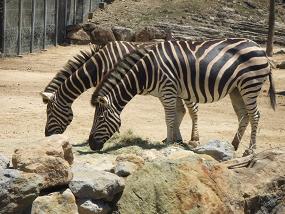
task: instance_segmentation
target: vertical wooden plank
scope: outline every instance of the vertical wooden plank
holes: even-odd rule
[[[64,27],[64,40],[66,37],[66,29],[68,19],[67,21],[68,8],[67,5],[68,7],[67,0],[65,0],[65,12]]]
[[[6,0],[3,0],[3,18],[2,22],[3,20],[2,33],[2,51],[3,55],[5,55],[5,51],[6,47],[5,46],[6,30]]]
[[[23,14],[22,7],[22,0],[19,0],[19,11],[18,26],[18,53],[16,54],[20,55],[21,53],[21,47],[22,37],[21,39],[22,33],[22,12]]]
[[[60,0],[55,0],[55,46],[59,45],[58,44],[58,13],[59,3],[58,1]]]
[[[46,47],[46,33],[47,29],[46,31],[47,25],[47,0],[44,0],[44,26],[43,41],[43,48],[45,51]]]
[[[30,53],[32,53],[34,48],[34,41],[35,25],[35,10],[36,0],[32,0],[32,9],[31,24],[31,32],[30,47]]]

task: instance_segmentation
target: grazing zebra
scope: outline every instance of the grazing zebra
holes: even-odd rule
[[[158,44],[150,50],[142,57],[138,63],[129,70],[122,69],[124,62],[120,63],[116,71],[112,72],[105,79],[101,86],[97,88],[92,96],[91,102],[96,108],[93,126],[90,134],[89,143],[91,148],[95,150],[101,149],[105,143],[120,126],[120,114],[127,103],[137,94],[150,94],[159,97],[164,107],[167,127],[167,141],[170,143],[176,140],[174,133],[175,108],[177,97],[182,98],[187,105],[190,103],[209,103],[217,101],[229,94],[232,102],[232,104],[239,121],[239,126],[232,143],[236,150],[249,122],[251,123],[251,140],[248,152],[256,147],[256,132],[260,114],[257,107],[257,97],[265,80],[269,75],[270,87],[269,91],[272,106],[274,109],[276,104],[271,69],[265,52],[254,42],[247,39],[233,38],[231,39],[213,40],[201,42],[183,41],[169,41]],[[117,76],[123,77],[117,80]]]
[[[45,134],[47,136],[54,134],[63,133],[72,120],[73,116],[71,106],[74,100],[82,93],[89,88],[95,86],[100,82],[102,77],[108,72],[112,70],[118,61],[128,54],[136,50],[139,47],[129,42],[115,42],[110,43],[100,50],[91,47],[91,53],[85,52],[81,52],[81,55],[76,56],[74,60],[70,60],[64,68],[54,77],[41,94],[44,102],[47,106],[47,120]],[[178,100],[179,105],[177,105],[177,132],[179,136],[181,136],[179,128],[180,125],[185,112],[184,106],[181,100]],[[195,129],[195,135],[191,136],[193,140],[199,140],[198,129],[196,124]],[[194,123],[197,124],[197,118]],[[136,60],[131,63],[135,64]],[[195,112],[197,108],[195,105]]]

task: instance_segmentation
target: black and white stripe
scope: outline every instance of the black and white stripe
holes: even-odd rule
[[[139,45],[126,42],[115,42],[107,45],[100,50],[99,50],[91,46],[91,53],[83,52],[72,60],[68,61],[67,65],[60,71],[58,73],[45,88],[44,92],[42,92],[43,102],[47,104],[47,122],[45,132],[47,136],[52,134],[63,133],[72,120],[73,116],[71,105],[76,98],[82,93],[89,88],[98,85],[105,74],[111,71],[117,63],[119,61],[127,55],[141,46],[151,46],[149,45]],[[177,132],[181,137],[179,127],[185,111],[183,103],[180,100],[181,104],[177,108],[177,115],[179,115],[177,122]],[[194,138],[196,140],[198,140],[198,131]],[[136,63],[134,60],[132,65]]]
[[[99,89],[95,91],[92,100],[96,107],[95,117],[91,135],[90,146],[94,149],[100,149],[108,138],[117,130],[120,124],[119,115],[127,103],[137,94],[150,94],[159,97],[163,105],[165,110],[167,129],[167,141],[172,142],[177,140],[175,134],[175,109],[177,102],[177,98],[183,99],[187,106],[193,103],[206,103],[215,102],[230,94],[234,109],[240,121],[239,128],[232,143],[236,149],[237,149],[242,136],[248,123],[251,122],[251,138],[250,149],[255,148],[256,142],[256,131],[260,115],[257,106],[257,97],[265,80],[269,75],[272,107],[275,108],[275,98],[270,66],[266,54],[255,42],[246,39],[232,38],[234,39],[213,40],[201,42],[181,41],[169,41],[158,44],[150,50],[140,60],[133,68],[125,72],[119,81],[114,81],[116,73],[121,73],[121,68],[116,71],[111,73]]]

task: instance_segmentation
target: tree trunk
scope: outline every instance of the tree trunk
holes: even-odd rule
[[[269,25],[268,29],[267,46],[266,51],[267,55],[271,57],[273,54],[273,43],[274,33],[275,17],[275,0],[270,0],[269,13],[269,20],[268,25]]]

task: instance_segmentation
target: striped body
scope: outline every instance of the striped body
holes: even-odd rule
[[[105,74],[111,71],[120,60],[130,53],[136,50],[139,46],[126,42],[114,42],[107,45],[100,50],[99,50],[91,46],[91,52],[81,52],[81,54],[76,56],[74,60],[69,60],[62,70],[56,75],[46,87],[43,93],[43,102],[47,104],[47,123],[45,132],[47,136],[52,134],[63,133],[72,120],[73,114],[71,107],[74,100],[82,93],[89,88],[98,85]],[[177,127],[176,131],[181,138],[179,127],[185,113],[184,105],[181,100],[177,100],[180,104],[177,108]],[[192,135],[193,139],[198,140],[197,116],[193,122],[195,130]],[[195,105],[195,111],[197,111],[197,107]],[[131,63],[135,64],[136,60]]]
[[[256,100],[259,93],[264,82],[271,73],[271,70],[265,52],[255,43],[246,39],[225,39],[223,40],[214,40],[202,42],[180,41],[163,42],[150,49],[131,70],[123,72],[123,78],[119,81],[114,81],[115,73],[110,74],[100,89],[96,91],[93,97],[93,102],[98,110],[95,114],[96,118],[101,118],[94,121],[92,132],[93,143],[100,148],[116,129],[109,127],[118,127],[120,123],[119,116],[125,105],[137,94],[150,94],[159,97],[165,109],[167,129],[167,141],[172,142],[176,140],[174,132],[175,128],[175,109],[177,97],[183,99],[186,104],[193,103],[209,103],[217,101],[230,94],[234,108],[240,121],[239,129],[232,144],[237,148],[246,127],[250,119],[252,127],[251,142],[250,147],[255,147],[256,130],[259,117]],[[116,72],[122,74],[120,66],[123,61]],[[102,118],[105,114],[109,117]],[[89,146],[95,148],[94,144]]]

